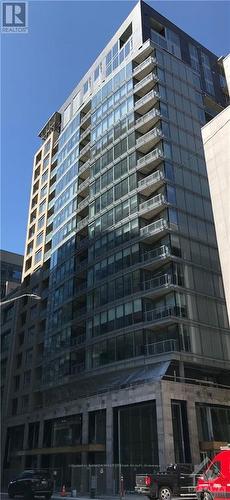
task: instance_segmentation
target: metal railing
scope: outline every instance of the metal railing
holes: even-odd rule
[[[168,223],[165,219],[162,218],[140,229],[140,235],[142,236],[146,236],[144,235],[150,236],[163,230],[169,228]]]
[[[78,192],[82,191],[84,189],[89,185],[89,182],[90,180],[88,176],[82,183],[78,185]]]
[[[140,191],[142,187],[143,188],[147,187],[164,179],[165,178],[164,173],[160,170],[156,170],[158,171],[154,172],[148,176],[138,182],[138,188]]]
[[[157,61],[155,57],[151,56],[149,56],[146,60],[141,63],[136,67],[134,68],[133,73],[134,76],[141,71],[147,67],[148,65],[153,64],[157,64]]]
[[[87,144],[87,145],[83,147],[79,153],[79,157],[80,157],[90,150],[90,143]]]
[[[159,276],[143,282],[143,290],[146,291],[151,290],[156,288],[167,287],[172,283],[172,279],[171,275],[167,274],[166,274]]]
[[[144,262],[156,259],[163,257],[169,256],[170,255],[170,251],[168,246],[164,245],[160,245],[162,246],[156,248],[156,249],[145,252],[141,255],[141,261]]]
[[[138,100],[135,104],[135,109],[137,109],[142,106],[151,99],[159,99],[160,97],[160,96],[159,92],[152,90],[143,97]]]
[[[79,231],[87,225],[88,225],[88,222],[89,218],[87,215],[85,218],[80,221],[77,222],[77,226],[76,231]]]
[[[164,159],[164,155],[163,151],[159,148],[154,149],[154,150],[138,160],[137,163],[137,167],[140,167],[149,163],[152,161],[159,159]]]
[[[155,355],[169,352],[173,352],[177,350],[177,343],[175,339],[167,339],[169,340],[159,341],[151,344],[147,344],[145,347],[145,354],[148,355]]]
[[[143,135],[137,139],[136,144],[137,148],[138,147],[142,145],[147,142],[151,141],[151,139],[153,139],[157,137],[163,138],[163,134],[162,130],[156,127],[155,128],[148,132]]]
[[[155,73],[152,72],[144,78],[139,82],[134,85],[134,92],[137,91],[147,84],[152,81],[156,81],[156,83],[159,79]]]
[[[166,203],[166,199],[164,195],[162,194],[158,194],[152,198],[140,204],[139,208],[139,212],[145,212],[152,209],[157,207]]]
[[[136,120],[136,126],[143,124],[152,118],[159,117],[161,117],[161,114],[159,110],[154,108],[153,109],[149,111],[149,112],[145,114],[141,117]]]
[[[81,210],[87,206],[89,202],[89,197],[88,195],[85,199],[80,202],[79,203],[77,208],[77,212]]]
[[[151,322],[157,321],[160,320],[174,316],[179,317],[186,317],[187,315],[186,307],[184,306],[167,306],[169,307],[164,307],[158,308],[144,312],[144,321]]]

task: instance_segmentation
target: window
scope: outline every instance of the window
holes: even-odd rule
[[[45,216],[43,215],[38,221],[38,226],[37,227],[39,231],[43,226],[45,221]]]
[[[70,120],[71,105],[70,107],[70,105],[64,110],[63,117],[63,128],[65,127]]]
[[[47,168],[49,164],[50,157],[48,154],[43,161],[43,171],[47,169],[45,168]]]
[[[39,214],[40,214],[45,211],[46,201],[45,199],[44,201],[39,204]]]
[[[47,193],[47,185],[45,185],[41,190],[40,197],[43,198]]]
[[[217,461],[212,464],[211,465],[205,473],[205,479],[212,480],[216,479],[220,474],[221,470],[221,465],[219,461]]]
[[[36,264],[41,261],[42,255],[42,251],[41,249],[35,253],[35,257],[34,262]]]
[[[43,240],[43,233],[44,235],[43,230],[42,232],[38,234],[36,241],[36,246],[38,246],[42,244]]]
[[[84,84],[83,89],[83,93],[86,94],[88,92],[89,88],[89,80],[87,80]]]
[[[44,173],[42,176],[41,181],[42,185],[43,184],[47,181],[48,177],[48,170],[45,172]]]
[[[79,91],[74,98],[73,101],[73,116],[79,108],[80,106],[81,101],[80,98],[81,95]],[[71,122],[71,126],[72,124],[74,122]]]
[[[99,66],[95,69],[94,74],[94,81],[96,81],[98,79],[100,70]]]
[[[51,140],[49,139],[46,143],[44,147],[44,154],[45,154],[50,150]]]
[[[30,384],[31,378],[31,370],[28,370],[24,372],[23,380],[23,384],[26,385]]]

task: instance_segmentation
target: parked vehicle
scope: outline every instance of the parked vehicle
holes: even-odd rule
[[[18,495],[22,496],[26,498],[31,499],[35,496],[44,496],[48,500],[50,499],[53,493],[53,481],[50,475],[47,471],[37,470],[25,470],[16,478],[10,481],[8,488],[8,495],[11,499]]]
[[[221,452],[217,454],[211,462],[206,470],[198,480],[197,484],[196,489],[198,500],[223,500],[223,498],[230,498],[230,446],[221,448]]]
[[[193,472],[192,466],[190,465],[172,464],[166,468],[165,472],[153,472],[152,474],[136,475],[136,483],[135,492],[146,495],[150,499],[170,500],[174,496],[178,496],[182,494],[186,494],[191,496],[191,494],[195,495],[195,487],[194,483],[195,479]]]

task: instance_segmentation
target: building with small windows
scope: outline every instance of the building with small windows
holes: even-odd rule
[[[67,484],[72,483],[71,469],[92,464],[153,464],[161,466],[175,462],[195,464],[230,440],[230,335],[200,127],[224,109],[226,101],[217,57],[145,3],[140,1],[134,8],[60,109],[51,116],[40,133],[41,146],[35,155],[23,273],[22,289],[41,296],[41,301],[20,303],[16,321],[15,343],[13,355],[15,369],[9,383],[10,394],[6,408],[6,428],[4,444],[4,473],[10,475],[11,470],[34,467],[62,470]],[[106,492],[116,493],[118,485],[109,472],[105,477]],[[135,475],[127,477],[123,469],[125,488],[133,491]],[[87,492],[88,484],[81,479],[75,483],[77,491]]]

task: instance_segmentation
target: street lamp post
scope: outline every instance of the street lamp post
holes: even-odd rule
[[[36,300],[40,300],[43,298],[39,296],[39,295],[30,293],[26,293],[18,296],[16,296],[10,299],[8,299],[2,302],[0,302],[0,306],[2,306],[8,303],[14,302],[15,301],[19,299],[24,297],[28,297],[32,298]]]

